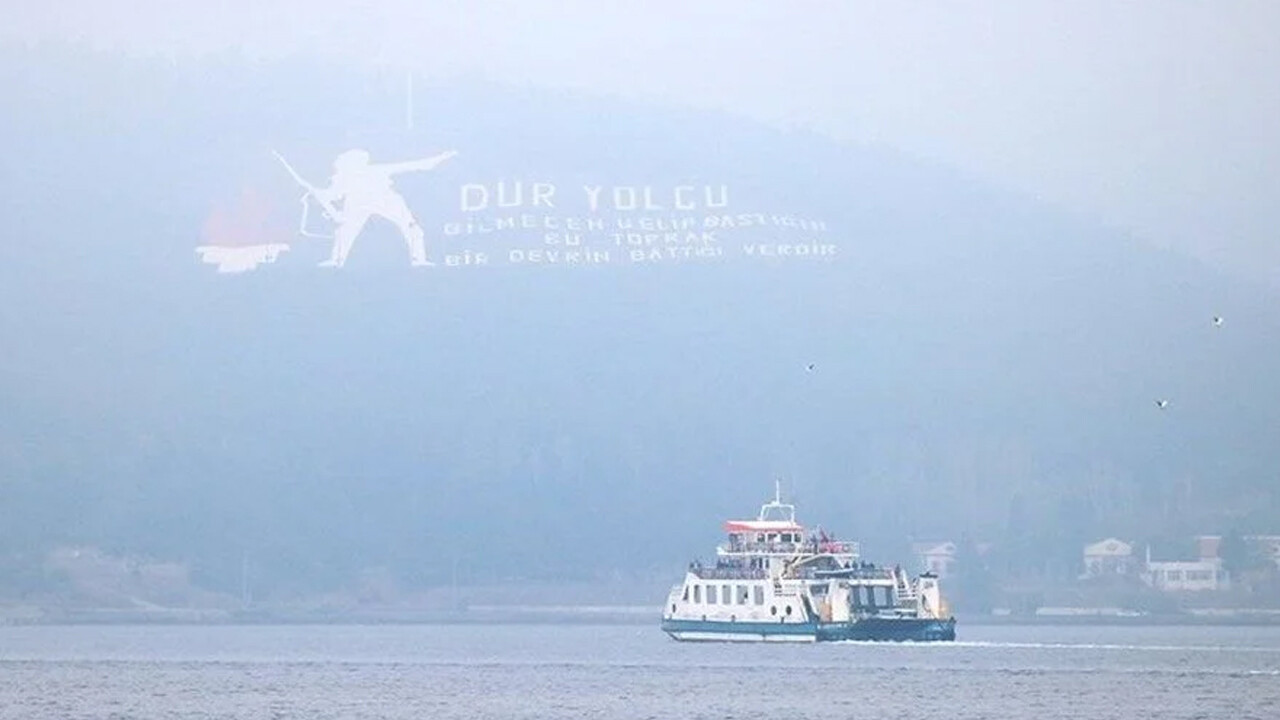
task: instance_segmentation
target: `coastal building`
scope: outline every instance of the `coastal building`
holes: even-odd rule
[[[1197,553],[1197,557],[1202,560],[1221,559],[1220,551],[1221,553],[1222,536],[1218,535],[1200,535],[1195,537],[1195,542]]]
[[[1083,578],[1094,578],[1132,575],[1135,570],[1132,545],[1115,538],[1108,538],[1083,547],[1083,563],[1084,571]]]
[[[1155,589],[1167,592],[1197,592],[1226,590],[1230,588],[1228,573],[1222,568],[1222,560],[1216,557],[1185,560],[1152,561],[1148,545],[1145,567],[1142,577],[1143,581]]]
[[[1191,591],[1215,591],[1228,589],[1230,585],[1226,572],[1222,569],[1220,560],[1197,560],[1193,561],[1156,561],[1149,563],[1143,578],[1149,585],[1159,590],[1172,592]]]
[[[1268,559],[1280,570],[1280,535],[1251,535],[1245,537],[1246,542],[1251,544],[1260,557]]]
[[[942,580],[952,576],[952,566],[955,561],[957,547],[955,542],[949,541],[935,541],[933,542],[919,542],[913,543],[912,550],[921,568],[936,575]]]

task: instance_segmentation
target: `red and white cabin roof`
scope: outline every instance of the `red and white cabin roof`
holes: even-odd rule
[[[804,532],[804,527],[793,522],[782,520],[731,520],[725,522],[725,531],[730,532],[781,532],[785,531],[796,532]]]

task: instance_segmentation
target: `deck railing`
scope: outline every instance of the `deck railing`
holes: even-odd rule
[[[744,542],[736,543],[723,543],[718,548],[721,554],[793,554],[804,553],[815,554],[822,553],[858,556],[861,548],[857,542],[844,542],[830,541],[823,543]]]
[[[712,567],[694,566],[690,569],[698,579],[711,580],[734,580],[765,579],[767,575],[766,571],[762,569],[739,568],[733,567]]]
[[[689,569],[698,579],[711,580],[750,580],[767,579],[768,573],[762,569],[723,566],[719,567],[713,566],[709,567],[694,564]],[[892,569],[880,567],[856,567],[846,570],[842,577],[859,580],[873,580],[890,581],[894,578]],[[827,579],[831,576],[816,568],[801,566],[787,575],[791,578],[809,580],[818,580]]]

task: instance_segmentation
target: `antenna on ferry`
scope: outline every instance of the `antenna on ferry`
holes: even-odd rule
[[[775,478],[775,503],[781,504],[780,495],[780,488],[781,478]]]

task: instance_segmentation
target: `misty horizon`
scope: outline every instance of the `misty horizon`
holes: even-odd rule
[[[410,588],[455,581],[439,543],[504,549],[469,561],[477,577],[579,577],[680,567],[711,549],[723,519],[750,515],[781,476],[804,521],[861,542],[872,559],[910,563],[912,540],[979,540],[1000,545],[1025,572],[1072,576],[1083,544],[1110,536],[1168,544],[1200,533],[1275,532],[1277,393],[1268,360],[1280,349],[1271,290],[932,162],[701,110],[483,83],[421,80],[413,92],[419,111],[407,127],[403,80],[332,66],[322,82],[295,62],[208,58],[174,63],[62,48],[5,49],[6,136],[23,148],[5,185],[22,240],[4,270],[4,334],[16,340],[2,367],[9,564],[28,565],[69,544],[186,563],[205,588],[235,593],[249,552],[264,584],[321,591],[350,584],[371,568],[387,568]],[[338,272],[316,269],[330,240],[297,236],[298,187],[269,153],[276,148],[301,175],[323,181],[335,156],[354,146],[382,162],[459,151],[427,174],[398,177],[396,186],[423,217],[429,253],[491,241],[447,227],[469,213],[465,188],[525,180],[521,211],[534,210],[533,183],[557,186],[556,211],[592,210],[584,187],[665,187],[663,214],[703,189],[744,213],[812,219],[811,226],[737,228],[730,255],[635,264],[624,246],[600,267],[511,265],[513,249],[498,244],[493,266],[411,269],[395,226],[372,220]],[[216,233],[245,233],[245,225],[209,223],[250,196],[264,204],[251,229],[290,248],[251,270],[223,275],[194,253]],[[777,234],[818,229],[839,252],[825,258],[750,256],[745,248]]]

